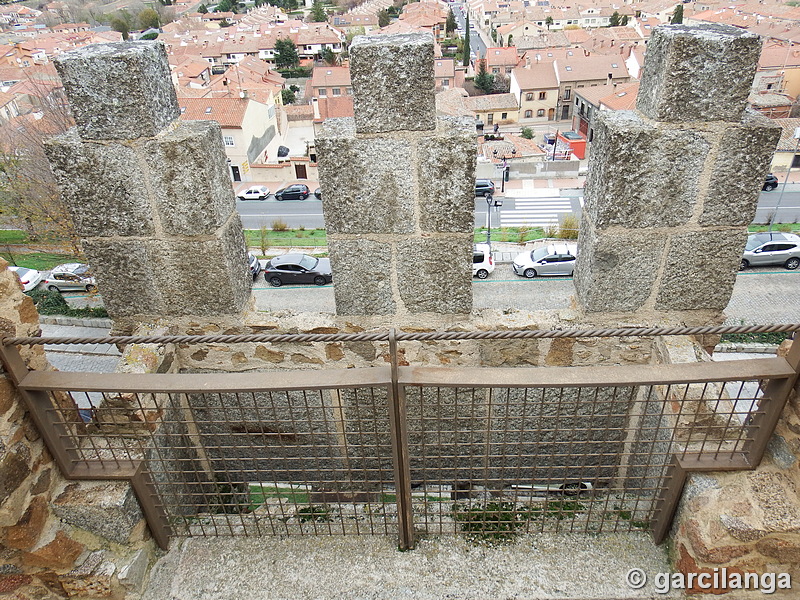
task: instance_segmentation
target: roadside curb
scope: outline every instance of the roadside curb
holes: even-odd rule
[[[110,329],[112,326],[112,320],[107,318],[87,318],[71,317],[56,315],[39,315],[39,324],[89,327]]]
[[[714,353],[743,353],[766,354],[777,354],[778,346],[779,345],[754,343],[720,343],[715,348]]]

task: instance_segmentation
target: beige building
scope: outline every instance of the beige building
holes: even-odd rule
[[[554,120],[559,94],[559,83],[552,62],[532,62],[528,60],[524,66],[513,69],[510,76],[510,91],[518,103],[519,107],[518,123],[526,125],[550,121]]]
[[[518,118],[519,108],[515,96],[509,92],[505,94],[496,94],[476,96],[469,97],[464,99],[464,106],[475,113],[477,119],[484,123],[488,133],[494,125],[503,125],[517,122]]]

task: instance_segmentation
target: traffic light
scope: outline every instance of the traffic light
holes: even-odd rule
[[[508,182],[509,180],[510,167],[508,166],[507,165],[504,169],[504,171],[503,178],[505,182]]]

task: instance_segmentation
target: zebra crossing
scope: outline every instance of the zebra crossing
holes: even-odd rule
[[[571,198],[555,197],[514,198],[514,209],[503,207],[500,213],[500,225],[504,227],[518,227],[522,226],[543,227],[559,224],[559,215],[573,212]],[[551,195],[553,190],[547,190]]]

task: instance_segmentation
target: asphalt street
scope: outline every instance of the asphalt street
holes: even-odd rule
[[[498,191],[494,197],[503,199],[502,207],[492,209],[492,224],[506,226],[540,226],[556,222],[560,214],[572,214],[579,218],[582,204],[582,190],[574,188],[549,188],[551,189],[509,190],[504,194]],[[261,201],[235,201],[245,229],[259,229],[263,226],[271,228],[273,221],[279,220],[285,222],[289,228],[324,229],[324,222],[321,201],[312,195],[308,200],[277,201],[272,194],[268,199]],[[781,196],[781,189],[761,193],[754,223],[762,224],[769,222],[771,215],[777,211],[775,223],[800,223],[800,184],[789,184]],[[474,199],[474,213],[476,226],[486,225],[487,206],[485,199],[480,197]]]
[[[728,324],[767,324],[800,323],[800,300],[797,291],[800,286],[800,271],[793,272],[771,268],[749,269],[738,274],[732,297],[726,311]],[[569,307],[574,290],[572,278],[547,278],[525,279],[514,275],[509,264],[500,264],[487,280],[473,280],[474,309],[493,308],[527,310],[563,309]],[[258,310],[271,312],[281,310],[335,312],[333,286],[287,286],[272,288],[261,278],[254,283],[254,293]]]

